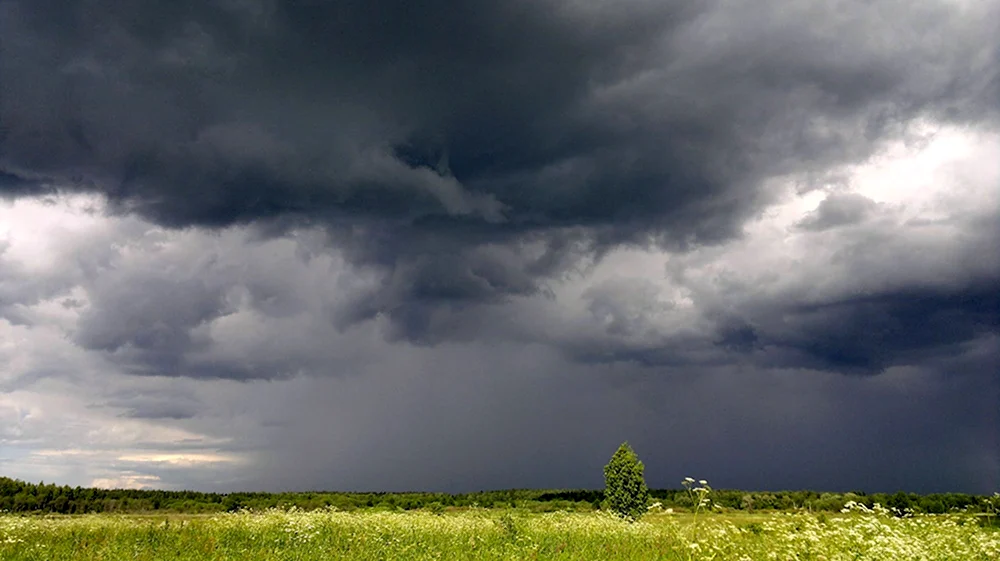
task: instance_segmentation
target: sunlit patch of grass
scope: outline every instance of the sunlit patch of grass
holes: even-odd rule
[[[390,559],[413,560],[448,559],[572,559],[757,560],[992,560],[1000,559],[1000,532],[976,522],[972,514],[896,516],[882,508],[825,515],[825,519],[806,513],[753,514],[702,512],[696,517],[692,514],[651,513],[633,524],[604,513],[530,513],[513,510],[472,509],[441,513],[415,512],[264,511],[184,518],[93,515],[66,517],[24,517],[0,514],[0,558],[6,561],[47,560],[267,560]]]

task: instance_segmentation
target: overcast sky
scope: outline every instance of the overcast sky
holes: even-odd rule
[[[797,2],[793,1],[530,0],[446,2],[294,0],[0,0],[0,475],[74,485],[214,490],[470,490],[521,487],[602,487],[602,468],[619,443],[628,439],[644,462],[650,487],[676,487],[688,475],[725,488],[994,492],[1000,482],[1000,0]]]

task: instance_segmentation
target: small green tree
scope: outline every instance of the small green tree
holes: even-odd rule
[[[637,520],[645,513],[649,496],[649,492],[643,477],[644,465],[626,441],[618,449],[604,468],[605,482],[605,504],[606,508],[624,518],[631,520]]]

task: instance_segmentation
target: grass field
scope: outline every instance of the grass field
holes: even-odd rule
[[[97,515],[40,517],[0,515],[0,559],[6,561],[41,560],[329,560],[522,559],[607,560],[625,559],[710,560],[1000,560],[1000,530],[984,526],[971,515],[920,515],[900,519],[885,512],[855,512],[833,515],[798,513],[748,514],[650,514],[637,523],[627,523],[600,512],[535,514],[489,509],[473,509],[439,514],[415,511],[401,512],[274,511],[203,516],[131,516]]]

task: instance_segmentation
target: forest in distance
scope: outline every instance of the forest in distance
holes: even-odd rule
[[[604,497],[602,490],[536,490],[520,489],[451,494],[427,492],[252,492],[216,493],[185,491],[86,488],[27,482],[0,476],[0,512],[51,514],[122,513],[181,513],[188,514],[230,512],[245,510],[286,509],[310,510],[328,508],[346,511],[369,509],[392,511],[417,510],[439,511],[468,508],[515,508],[538,512],[570,511],[575,512],[599,510]],[[870,507],[877,503],[896,512],[938,514],[960,511],[973,513],[987,512],[990,507],[990,497],[958,493],[917,494],[904,492],[871,494],[860,491],[837,493],[806,490],[782,491],[753,491],[713,489],[712,502],[721,509],[737,511],[779,511],[802,510],[821,512],[838,512],[850,501]],[[650,501],[659,503],[664,508],[684,510],[693,507],[690,494],[685,489],[650,489]]]

